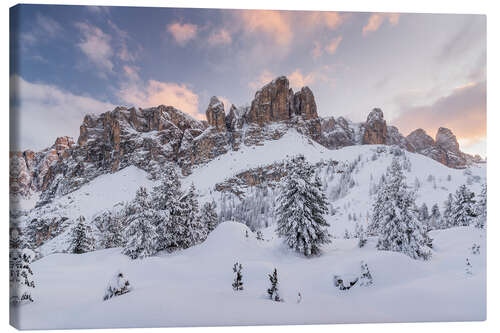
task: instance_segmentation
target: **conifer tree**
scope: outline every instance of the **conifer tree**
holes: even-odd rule
[[[160,177],[160,183],[152,189],[152,202],[155,213],[155,224],[158,236],[158,250],[172,249],[178,246],[178,241],[181,236],[183,222],[182,218],[184,213],[181,202],[182,193],[180,181],[176,170],[169,164]]]
[[[452,213],[451,215],[453,226],[468,226],[473,222],[477,215],[475,211],[475,206],[476,202],[474,198],[474,193],[469,190],[466,185],[461,185],[457,190],[455,194],[452,209]]]
[[[454,225],[453,214],[452,215],[453,211],[454,202],[453,195],[449,192],[448,198],[444,203],[444,209],[442,223],[443,228],[449,228],[453,226]]]
[[[362,225],[361,225],[357,223],[355,227],[355,236],[358,240],[358,247],[361,248],[365,246],[367,242],[366,232],[365,231]]]
[[[466,265],[465,270],[467,275],[471,275],[473,274],[472,271],[472,266],[470,262],[469,258],[466,258]]]
[[[180,248],[187,248],[203,242],[207,236],[207,226],[202,223],[199,214],[198,202],[194,184],[192,184],[187,194],[180,200],[179,210],[176,214],[177,219],[181,224],[178,231],[180,232],[177,236],[177,243]]]
[[[156,253],[158,244],[158,236],[154,222],[156,215],[152,207],[152,204],[149,195],[144,187],[140,187],[137,191],[134,199],[131,204],[134,208],[135,213],[128,217],[128,225],[125,230],[125,234],[127,238],[126,244],[123,250],[123,253],[133,259],[142,258],[154,255]]]
[[[215,212],[216,206],[216,204],[213,200],[212,202],[208,202],[203,205],[200,211],[200,216],[202,224],[206,227],[208,233],[212,232],[217,226],[218,224],[218,217],[216,211]]]
[[[10,302],[15,305],[20,304],[30,303],[34,301],[31,292],[35,285],[33,278],[33,272],[30,266],[34,254],[32,250],[21,248],[11,248],[9,255],[10,281]]]
[[[71,238],[70,251],[71,253],[80,254],[92,251],[93,249],[93,242],[92,238],[88,235],[87,225],[83,216],[81,216],[77,219],[77,223],[74,226],[71,233]]]
[[[372,228],[378,231],[379,236],[377,247],[380,250],[386,250],[404,253],[414,259],[421,259],[428,260],[432,254],[428,248],[432,243],[432,239],[428,238],[426,228],[419,223],[413,208],[415,205],[414,192],[408,190],[400,163],[395,156],[387,172],[385,185],[379,191],[373,207],[373,215]]]
[[[278,206],[276,210],[277,220],[277,233],[279,237],[284,238],[284,242],[291,248],[307,256],[319,254],[321,246],[326,244],[331,243],[331,237],[327,229],[329,226],[324,217],[327,212],[327,202],[318,177],[314,177],[314,171],[312,166],[304,160],[304,156],[299,156],[286,164],[287,175],[281,188],[281,192],[278,198]]]
[[[238,291],[243,290],[242,270],[242,266],[241,263],[236,262],[233,267],[233,271],[235,274],[235,278],[233,284],[232,283],[233,290]]]
[[[284,300],[280,297],[279,292],[279,284],[278,280],[277,269],[275,268],[273,272],[273,273],[268,275],[270,280],[271,286],[267,291],[268,294],[271,300],[278,302],[282,302]]]
[[[373,284],[373,279],[368,267],[367,262],[366,264],[363,260],[361,263],[361,274],[360,278],[358,282],[360,286],[369,286]]]
[[[487,219],[487,185],[483,183],[482,187],[481,192],[478,197],[479,197],[476,207],[476,213],[477,217],[476,218],[475,227],[482,229],[485,228]]]
[[[438,204],[434,204],[431,209],[430,222],[429,221],[430,226],[432,229],[436,229],[440,228],[441,224],[441,213],[440,213]]]
[[[419,214],[418,218],[420,222],[426,223],[429,219],[429,213],[428,208],[426,204],[427,203],[423,203],[419,210]]]

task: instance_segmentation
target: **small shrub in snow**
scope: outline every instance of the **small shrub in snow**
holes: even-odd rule
[[[451,175],[448,175],[447,177],[447,181],[450,182],[452,178]]]
[[[268,275],[271,283],[271,286],[267,291],[268,294],[270,299],[277,302],[280,302],[285,301],[280,297],[279,292],[279,284],[278,280],[277,269],[275,268],[273,272],[273,273]]]
[[[116,273],[111,280],[106,288],[105,294],[103,298],[103,300],[107,300],[113,297],[119,296],[129,292],[131,288],[129,281],[125,278],[123,273],[121,272]]]
[[[233,290],[238,291],[243,290],[242,271],[242,266],[240,263],[236,262],[233,267],[233,271],[236,275],[233,284],[232,283]]]
[[[10,302],[16,305],[34,302],[31,294],[32,290],[35,286],[33,278],[33,273],[30,266],[34,253],[34,252],[28,249],[12,248],[9,253],[10,283]]]
[[[263,234],[259,229],[256,234],[256,238],[257,240],[262,241],[264,240],[263,235]]]
[[[300,292],[298,292],[297,301],[297,303],[301,303],[302,299],[302,296]]]
[[[480,253],[480,245],[479,245],[475,243],[472,246],[471,250],[472,254],[477,255],[481,254]]]
[[[358,240],[358,247],[361,248],[365,246],[367,242],[366,232],[365,231],[362,225],[356,224],[355,231],[355,236]]]
[[[346,229],[345,230],[344,235],[344,239],[349,239],[351,238],[350,235],[349,231]]]
[[[359,278],[358,276],[350,275],[345,275],[343,276],[339,275],[334,275],[333,280],[334,282],[334,286],[338,288],[343,291],[348,290],[352,287],[358,282]]]
[[[465,271],[467,275],[472,275],[472,266],[469,259],[470,258],[466,258],[466,264]]]
[[[373,279],[368,267],[367,263],[366,263],[362,261],[361,264],[361,275],[358,281],[358,284],[361,286],[371,286],[373,283]]]
[[[245,238],[248,238],[249,236],[248,230],[246,230],[245,233]]]

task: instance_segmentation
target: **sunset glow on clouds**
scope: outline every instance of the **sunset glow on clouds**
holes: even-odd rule
[[[64,101],[86,100],[97,114],[114,105],[146,107],[161,104],[172,105],[199,119],[205,119],[205,111],[211,96],[221,96],[226,107],[231,103],[238,105],[248,104],[257,90],[278,76],[286,75],[295,91],[306,85],[313,89],[320,116],[344,116],[356,122],[363,121],[374,106],[382,108],[388,123],[398,126],[404,135],[421,126],[433,137],[439,125],[452,129],[466,152],[486,154],[486,60],[485,17],[476,15],[452,15],[279,11],[156,8],[136,10],[130,7],[103,7],[41,6],[22,6],[20,23],[10,28],[19,36],[14,49],[19,62],[11,67],[11,72],[23,86],[44,94],[42,100],[24,92],[20,98],[29,98],[29,114],[38,114],[42,125],[44,119],[51,119],[64,109]],[[25,137],[20,139],[20,147],[40,149],[51,144],[54,138]],[[67,117],[67,128],[79,128],[84,107],[80,107],[73,117]]]

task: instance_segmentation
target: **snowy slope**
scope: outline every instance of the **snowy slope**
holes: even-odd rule
[[[486,277],[485,231],[466,227],[431,232],[435,247],[432,260],[426,262],[411,259],[403,254],[374,250],[376,239],[370,239],[366,247],[358,249],[355,240],[336,239],[320,257],[304,258],[283,247],[279,240],[257,241],[252,233],[246,238],[247,227],[239,223],[225,222],[216,229],[203,244],[173,254],[133,261],[120,254],[120,249],[109,249],[79,255],[71,254],[54,254],[41,259],[32,264],[37,286],[33,294],[35,302],[11,312],[11,321],[24,329],[135,327],[271,324],[307,324],[417,321],[460,321],[485,319]],[[359,274],[360,260],[367,262],[375,283],[369,287],[356,287],[348,291],[340,291],[333,286],[333,274]],[[104,302],[102,298],[109,279],[120,268],[133,285],[131,292]],[[281,294],[286,300],[282,303],[272,302],[265,297],[269,282],[267,275],[277,267]],[[237,261],[242,262],[244,290],[235,294],[231,288],[233,278],[232,265]],[[473,275],[465,274],[465,258],[471,259]],[[470,249],[473,243],[480,244],[482,252],[478,255],[472,255]],[[296,303],[298,291],[304,296],[301,304]],[[265,230],[265,238],[270,239],[271,230]]]
[[[378,184],[380,178],[390,164],[393,158],[390,147],[381,145],[362,145],[346,147],[336,150],[330,150],[314,142],[292,129],[279,140],[266,141],[262,146],[243,147],[238,151],[232,151],[194,169],[192,174],[182,179],[182,184],[185,189],[193,183],[197,189],[202,203],[213,199],[217,202],[221,196],[215,189],[215,185],[248,169],[271,164],[277,161],[282,161],[302,153],[310,163],[332,160],[346,164],[359,161],[351,175],[356,185],[349,189],[345,196],[334,200],[330,200],[331,204],[337,211],[334,216],[326,216],[331,226],[330,231],[336,238],[341,238],[346,230],[352,233],[357,222],[366,226],[369,222],[366,216],[370,213],[374,195],[370,196],[370,189],[374,184]],[[97,214],[107,209],[112,210],[123,207],[123,203],[132,199],[138,187],[143,185],[150,190],[155,183],[148,179],[147,173],[135,167],[131,166],[115,173],[102,175],[73,193],[56,199],[50,204],[29,216],[66,216],[70,218],[69,223],[82,214],[89,222]],[[459,186],[469,182],[469,188],[476,193],[480,192],[481,184],[486,183],[486,164],[474,165],[465,170],[449,168],[431,159],[419,154],[403,152],[412,167],[404,171],[409,186],[414,186],[416,178],[420,184],[417,193],[416,202],[419,206],[425,202],[430,210],[433,204],[438,203],[442,214],[444,202],[450,193],[454,193]],[[42,255],[64,251],[67,247],[68,230],[45,244],[39,249]],[[323,181],[328,198],[341,177],[341,173],[326,174],[326,168],[318,170],[318,174]],[[430,175],[434,177],[433,181],[428,181]]]

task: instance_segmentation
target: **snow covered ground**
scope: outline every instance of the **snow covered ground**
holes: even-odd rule
[[[285,248],[275,236],[272,227],[264,230],[265,241],[260,241],[249,231],[249,238],[244,237],[248,228],[241,223],[223,222],[202,244],[183,251],[134,261],[122,255],[119,248],[104,250],[83,254],[52,254],[32,263],[36,286],[33,293],[34,303],[17,307],[11,314],[11,322],[19,328],[29,329],[186,326],[281,324],[357,323],[364,322],[455,321],[484,320],[486,315],[486,232],[469,226],[431,232],[434,242],[433,258],[429,261],[413,260],[403,254],[375,250],[376,239],[371,238],[364,248],[358,249],[356,239],[335,239],[320,257],[305,258]],[[341,291],[333,286],[333,274],[359,274],[361,259],[367,263],[373,278],[373,285],[368,287],[355,287],[347,291]],[[117,270],[121,270],[131,283],[132,291],[106,301],[102,300],[106,285]],[[277,267],[281,294],[286,302],[278,303],[266,299],[266,290],[269,286],[268,275]],[[231,287],[233,277],[232,266],[237,261],[243,264],[244,291],[234,292]],[[465,273],[466,257],[472,262],[472,276]],[[477,255],[470,253],[473,243],[480,244],[481,253]],[[301,304],[296,302],[298,291],[303,297]]]

